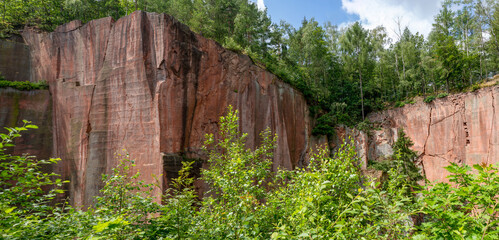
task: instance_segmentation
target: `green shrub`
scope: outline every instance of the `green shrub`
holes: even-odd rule
[[[394,108],[404,107],[405,106],[405,102],[397,101],[394,106],[396,107]]]
[[[410,149],[412,143],[401,130],[394,147],[395,153],[390,162],[385,162],[379,165],[388,177],[382,187],[374,179],[366,179],[361,175],[359,158],[351,140],[342,144],[339,150],[331,157],[326,148],[312,152],[309,163],[295,169],[276,169],[272,172],[272,154],[277,139],[267,130],[262,133],[262,145],[254,150],[246,149],[246,135],[239,132],[237,112],[229,108],[228,114],[220,119],[220,131],[216,142],[213,134],[208,135],[205,145],[210,147],[207,169],[202,171],[202,178],[211,188],[200,200],[193,186],[194,180],[191,173],[193,162],[185,161],[178,177],[171,182],[172,188],[166,191],[162,206],[157,205],[150,196],[154,186],[141,183],[138,179],[139,174],[132,174],[130,170],[134,163],[126,155],[110,174],[103,177],[105,185],[93,208],[83,211],[68,206],[61,209],[49,206],[46,201],[54,195],[45,196],[37,186],[54,183],[47,179],[50,175],[39,175],[33,178],[31,172],[40,172],[35,168],[26,168],[24,164],[31,164],[33,159],[20,157],[22,163],[4,152],[3,148],[12,146],[12,139],[19,136],[19,132],[35,127],[26,122],[24,127],[10,129],[9,134],[2,134],[0,157],[2,187],[0,201],[0,238],[5,239],[491,239],[499,237],[499,195],[499,168],[485,164],[475,165],[473,174],[470,167],[453,164],[446,168],[451,174],[448,178],[451,183],[430,184],[421,191],[417,184],[421,177],[415,163],[417,154]],[[13,185],[14,172],[20,184]],[[17,187],[16,194],[8,193],[12,187]],[[26,194],[35,189],[35,196]],[[27,202],[27,197],[36,200]],[[56,185],[63,182],[55,180]],[[15,172],[8,171],[13,167]]]
[[[312,131],[312,134],[316,136],[322,135],[333,136],[335,135],[335,132],[336,118],[334,117],[332,111],[328,113],[323,115],[317,119],[315,126]]]
[[[321,238],[326,239],[337,238],[339,233],[346,233],[349,228],[345,228],[343,232],[340,228],[345,225],[343,212],[348,211],[352,201],[362,190],[359,185],[362,179],[358,165],[359,160],[352,144],[343,144],[338,152],[331,158],[327,149],[321,149],[313,155],[307,168],[300,168],[294,171],[281,171],[276,174],[282,185],[271,197],[268,201],[270,206],[277,206],[274,211],[280,219],[276,219],[277,226],[272,234],[272,239],[288,239]]]
[[[355,128],[371,136],[374,129],[374,127],[373,123],[370,122],[369,119],[367,119],[359,123],[355,126]]]
[[[452,162],[446,169],[452,174],[448,176],[450,183],[443,182],[430,185],[421,192],[422,196],[421,202],[423,207],[422,211],[425,215],[425,221],[418,228],[417,239],[498,239],[499,235],[499,218],[496,217],[499,212],[499,171],[498,166],[483,164],[473,166],[475,174],[471,172],[472,168],[468,165],[460,166]]]
[[[244,48],[235,41],[232,37],[227,37],[229,38],[226,38],[224,46],[227,49],[233,51],[239,54],[243,54],[244,52]]]
[[[39,234],[33,226],[37,226],[47,218],[51,217],[55,208],[51,203],[57,194],[62,193],[61,187],[64,182],[57,178],[58,175],[41,171],[47,166],[55,164],[61,159],[52,158],[48,160],[39,160],[32,156],[25,154],[20,156],[12,155],[7,153],[8,148],[14,147],[14,142],[16,138],[21,137],[21,133],[29,129],[34,129],[39,128],[25,119],[22,127],[5,128],[8,133],[0,133],[0,219],[0,238],[5,239],[35,239],[40,237]]]
[[[408,100],[404,103],[409,104],[415,104],[415,101],[411,99],[412,100]]]
[[[112,169],[112,174],[108,175],[104,174],[102,178],[105,185],[100,191],[101,195],[94,198],[96,202],[94,207],[87,212],[96,217],[95,221],[90,230],[91,236],[107,239],[132,239],[145,233],[145,228],[148,224],[148,216],[159,212],[159,205],[154,202],[152,193],[155,187],[153,184],[145,184],[143,181],[139,180],[140,172],[132,173],[130,169],[135,166],[135,161],[131,160],[126,152],[122,154],[117,154],[120,163]]]
[[[34,82],[24,81],[16,81],[0,80],[0,88],[4,88],[9,87],[19,90],[24,91],[37,90],[44,89],[48,89],[48,84],[44,81],[33,83]]]
[[[437,98],[443,98],[448,96],[450,94],[446,93],[441,93],[437,95]]]
[[[196,223],[196,215],[197,211],[196,206],[198,198],[193,186],[194,179],[190,174],[194,161],[182,161],[183,168],[179,171],[179,177],[172,180],[172,188],[166,190],[164,197],[162,206],[160,206],[160,216],[156,218],[151,219],[146,231],[145,235],[149,239],[185,239],[189,237],[191,229],[193,229]]]
[[[480,89],[481,87],[479,83],[476,83],[471,86],[471,91],[474,92]]]
[[[260,239],[268,239],[273,228],[272,219],[267,214],[267,209],[264,203],[269,194],[269,182],[272,178],[271,172],[273,151],[277,138],[267,129],[261,133],[261,146],[253,150],[247,149],[245,141],[248,134],[239,132],[238,117],[238,111],[233,111],[231,106],[229,106],[227,115],[220,118],[219,141],[214,141],[213,134],[206,134],[205,146],[209,149],[208,168],[202,170],[202,179],[210,185],[210,190],[203,199],[199,213],[196,226],[190,230],[190,237],[196,239],[208,237],[215,239],[224,239],[228,238],[235,239],[243,238]]]
[[[425,103],[430,103],[437,98],[435,97],[437,96],[431,95],[427,97],[423,100]]]

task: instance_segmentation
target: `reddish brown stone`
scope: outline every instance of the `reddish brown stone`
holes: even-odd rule
[[[413,149],[420,154],[420,161],[427,178],[431,181],[446,181],[446,177],[449,173],[443,168],[451,163],[466,164],[470,165],[483,163],[492,164],[499,162],[499,132],[498,119],[499,109],[495,106],[499,106],[499,87],[493,86],[475,92],[452,95],[445,98],[437,99],[430,103],[418,103],[395,109],[376,113],[370,116],[371,121],[383,123],[383,131],[390,138],[385,139],[376,133],[370,141],[370,157],[377,158],[383,155],[386,150],[380,149],[386,147],[385,143],[396,141],[396,134],[391,134],[398,128],[403,128],[414,143]]]
[[[124,148],[137,163],[135,170],[140,171],[145,182],[155,182],[155,177],[164,174],[164,159],[176,159],[175,154],[191,158],[204,157],[201,149],[205,133],[217,133],[219,117],[225,113],[228,105],[232,105],[239,110],[241,131],[248,133],[248,148],[260,144],[259,133],[268,127],[279,136],[274,153],[274,169],[278,166],[292,168],[305,159],[310,135],[308,109],[302,94],[280,80],[272,74],[253,64],[249,57],[226,50],[215,42],[192,32],[184,25],[166,15],[138,11],[117,21],[107,18],[92,21],[82,26],[79,22],[72,22],[60,27],[54,33],[42,33],[26,30],[23,36],[32,50],[32,63],[35,80],[48,80],[53,98],[55,155],[62,157],[65,171],[71,176],[71,196],[75,205],[89,205],[102,186],[100,179],[101,173],[108,173],[117,163],[114,154]],[[164,178],[158,177],[159,181],[168,181]],[[159,189],[155,194],[159,198]],[[160,186],[168,184],[160,182]]]

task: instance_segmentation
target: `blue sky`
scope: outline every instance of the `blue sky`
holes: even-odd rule
[[[365,28],[372,29],[380,25],[385,26],[389,36],[394,39],[397,39],[397,20],[401,23],[402,29],[406,26],[414,33],[418,32],[426,36],[431,30],[434,16],[438,13],[442,0],[254,0],[261,9],[266,8],[273,21],[278,24],[281,19],[291,24],[298,29],[304,17],[308,19],[314,17],[318,22],[322,24],[328,21],[341,27],[357,21],[361,22]]]
[[[339,25],[346,22],[353,22],[359,20],[358,15],[350,14],[343,10],[341,0],[311,0],[303,1],[281,0],[264,0],[264,3],[268,10],[268,12],[274,22],[278,22],[282,19],[296,27],[302,26],[300,25],[305,16],[308,20],[313,17],[320,23],[325,23],[327,20],[334,24]]]

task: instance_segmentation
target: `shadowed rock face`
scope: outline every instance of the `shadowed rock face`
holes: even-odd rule
[[[396,109],[380,112],[370,116],[371,121],[382,123],[383,130],[375,130],[369,145],[369,158],[374,159],[391,154],[391,144],[396,140],[398,128],[403,128],[414,143],[413,149],[420,154],[420,163],[429,181],[445,181],[449,173],[443,168],[450,163],[466,164],[470,165],[483,163],[492,164],[499,162],[499,86],[482,89],[476,92],[459,94],[436,100],[429,104],[419,103]]]
[[[0,132],[7,132],[3,127],[8,127],[23,126],[23,120],[29,120],[40,128],[22,132],[22,137],[16,138],[14,150],[9,149],[13,155],[21,155],[26,153],[33,156],[36,156],[40,159],[49,159],[52,155],[52,117],[51,106],[52,104],[50,95],[47,90],[21,91],[10,88],[0,88]]]
[[[11,41],[0,40],[0,74],[6,79],[10,81],[32,81],[30,69],[30,63],[29,48],[24,44],[19,42]]]
[[[42,79],[49,81],[53,104],[54,155],[63,158],[63,176],[71,180],[70,194],[73,203],[77,205],[89,205],[102,186],[100,174],[109,172],[117,163],[115,153],[125,149],[136,162],[135,170],[139,171],[146,182],[156,181],[153,175],[159,176],[177,168],[175,155],[191,158],[204,158],[201,149],[205,133],[217,133],[219,116],[224,115],[229,104],[239,110],[241,131],[248,133],[248,148],[260,144],[259,133],[268,127],[279,136],[274,153],[274,168],[280,166],[291,168],[303,162],[308,147],[309,129],[308,108],[302,95],[270,73],[254,65],[249,58],[224,49],[214,41],[206,39],[192,32],[184,25],[166,15],[138,11],[117,21],[107,18],[92,21],[84,25],[77,21],[61,26],[52,33],[40,33],[30,30],[24,32],[23,37],[31,49],[34,81]],[[159,179],[160,186],[167,187],[169,175]],[[159,189],[155,194],[159,199]]]

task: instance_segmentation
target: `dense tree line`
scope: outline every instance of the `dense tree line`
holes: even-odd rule
[[[265,11],[260,11],[254,3],[247,0],[3,0],[0,15],[0,35],[5,36],[14,33],[25,25],[34,25],[49,31],[59,24],[78,18],[84,22],[109,15],[116,19],[138,9],[170,14],[189,26],[192,30],[221,43],[227,48],[250,55],[254,60],[303,92],[311,107],[311,113],[320,119],[316,133],[328,133],[328,129],[338,123],[354,124],[365,119],[367,113],[387,107],[392,102],[399,106],[412,97],[417,96],[424,97],[464,90],[480,82],[498,71],[499,61],[499,2],[495,0],[447,0],[443,2],[441,10],[435,17],[432,31],[427,38],[420,34],[411,32],[408,28],[399,24],[396,30],[397,39],[388,38],[388,30],[381,26],[371,30],[365,29],[359,21],[343,29],[329,23],[321,25],[314,19],[304,19],[301,26],[297,29],[285,22],[274,24]]]

